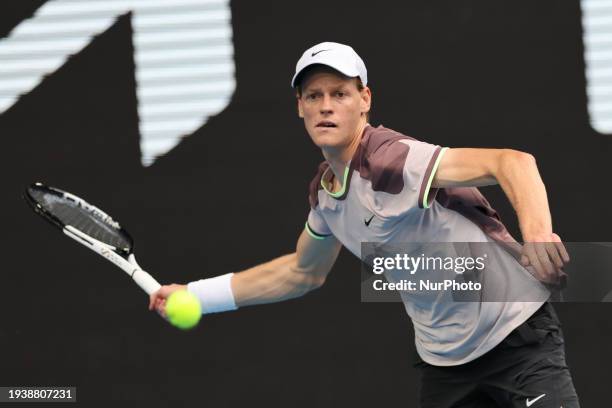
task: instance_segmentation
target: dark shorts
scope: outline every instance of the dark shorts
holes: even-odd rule
[[[499,407],[544,408],[579,408],[579,402],[565,358],[564,341],[560,323],[551,303],[547,302],[524,323],[512,332],[497,347],[475,360],[459,366],[444,367],[434,366],[424,362],[418,357],[415,366],[419,368],[421,373],[420,408],[490,408]]]

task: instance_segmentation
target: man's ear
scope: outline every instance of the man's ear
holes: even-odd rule
[[[361,100],[360,107],[362,113],[367,113],[370,111],[371,105],[371,91],[369,87],[365,87],[360,91],[361,96]]]
[[[304,118],[303,108],[302,107],[301,99],[300,97],[296,95],[297,108],[299,117],[302,118]]]

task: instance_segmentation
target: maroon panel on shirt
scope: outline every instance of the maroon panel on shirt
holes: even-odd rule
[[[488,201],[476,187],[458,187],[454,188],[449,188],[439,189],[436,199],[441,205],[449,209],[456,211],[474,223],[488,236],[495,241],[499,243],[516,258],[520,255],[520,246],[514,238],[507,230],[505,226],[502,222],[497,212],[493,209]]]
[[[405,144],[396,142],[401,139],[407,139],[408,137],[381,126],[375,128],[368,126],[365,131],[357,153],[354,158],[352,164],[359,173],[360,177],[371,182],[373,191],[379,191],[391,194],[399,194],[402,190],[404,186],[403,177],[403,170],[409,150],[409,146]]]
[[[343,195],[335,198],[339,200],[345,199],[348,192],[353,172],[357,171],[362,178],[371,182],[373,191],[380,191],[391,194],[399,194],[404,187],[403,178],[403,169],[409,150],[409,145],[395,142],[402,139],[414,139],[382,126],[377,127],[367,126],[364,130],[360,143],[352,157],[346,183],[346,187]],[[309,203],[313,209],[318,203],[318,191],[322,189],[321,179],[329,164],[325,161],[320,164],[316,175],[311,182],[309,188]]]

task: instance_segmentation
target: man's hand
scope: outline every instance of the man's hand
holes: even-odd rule
[[[181,290],[187,290],[187,285],[175,284],[161,286],[159,290],[151,294],[150,297],[149,310],[156,310],[162,317],[166,318],[165,307],[167,298],[176,291]]]
[[[545,283],[556,284],[560,284],[566,275],[562,270],[563,266],[569,262],[570,258],[568,253],[560,238],[557,234],[552,233],[550,234],[542,234],[528,238],[522,247],[521,264],[526,267],[532,266],[536,274],[536,278]]]

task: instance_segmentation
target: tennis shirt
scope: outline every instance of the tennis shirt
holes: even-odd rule
[[[432,180],[446,148],[419,141],[382,126],[376,127],[366,125],[360,143],[345,170],[340,191],[332,192],[327,189],[334,175],[327,161],[321,163],[309,189],[310,212],[306,224],[306,230],[314,239],[323,239],[332,235],[356,256],[361,257],[361,242],[394,243],[487,243],[488,265],[485,274],[491,283],[482,290],[495,294],[500,301],[479,301],[465,302],[443,301],[432,291],[430,296],[402,291],[400,295],[405,308],[414,325],[416,349],[420,357],[429,364],[441,366],[461,365],[475,359],[492,349],[517,327],[527,320],[550,296],[550,292],[516,260],[516,242],[503,225],[495,211],[476,187],[432,189]],[[398,281],[402,276],[392,271],[384,275],[388,281]],[[518,292],[528,301],[511,301]]]

